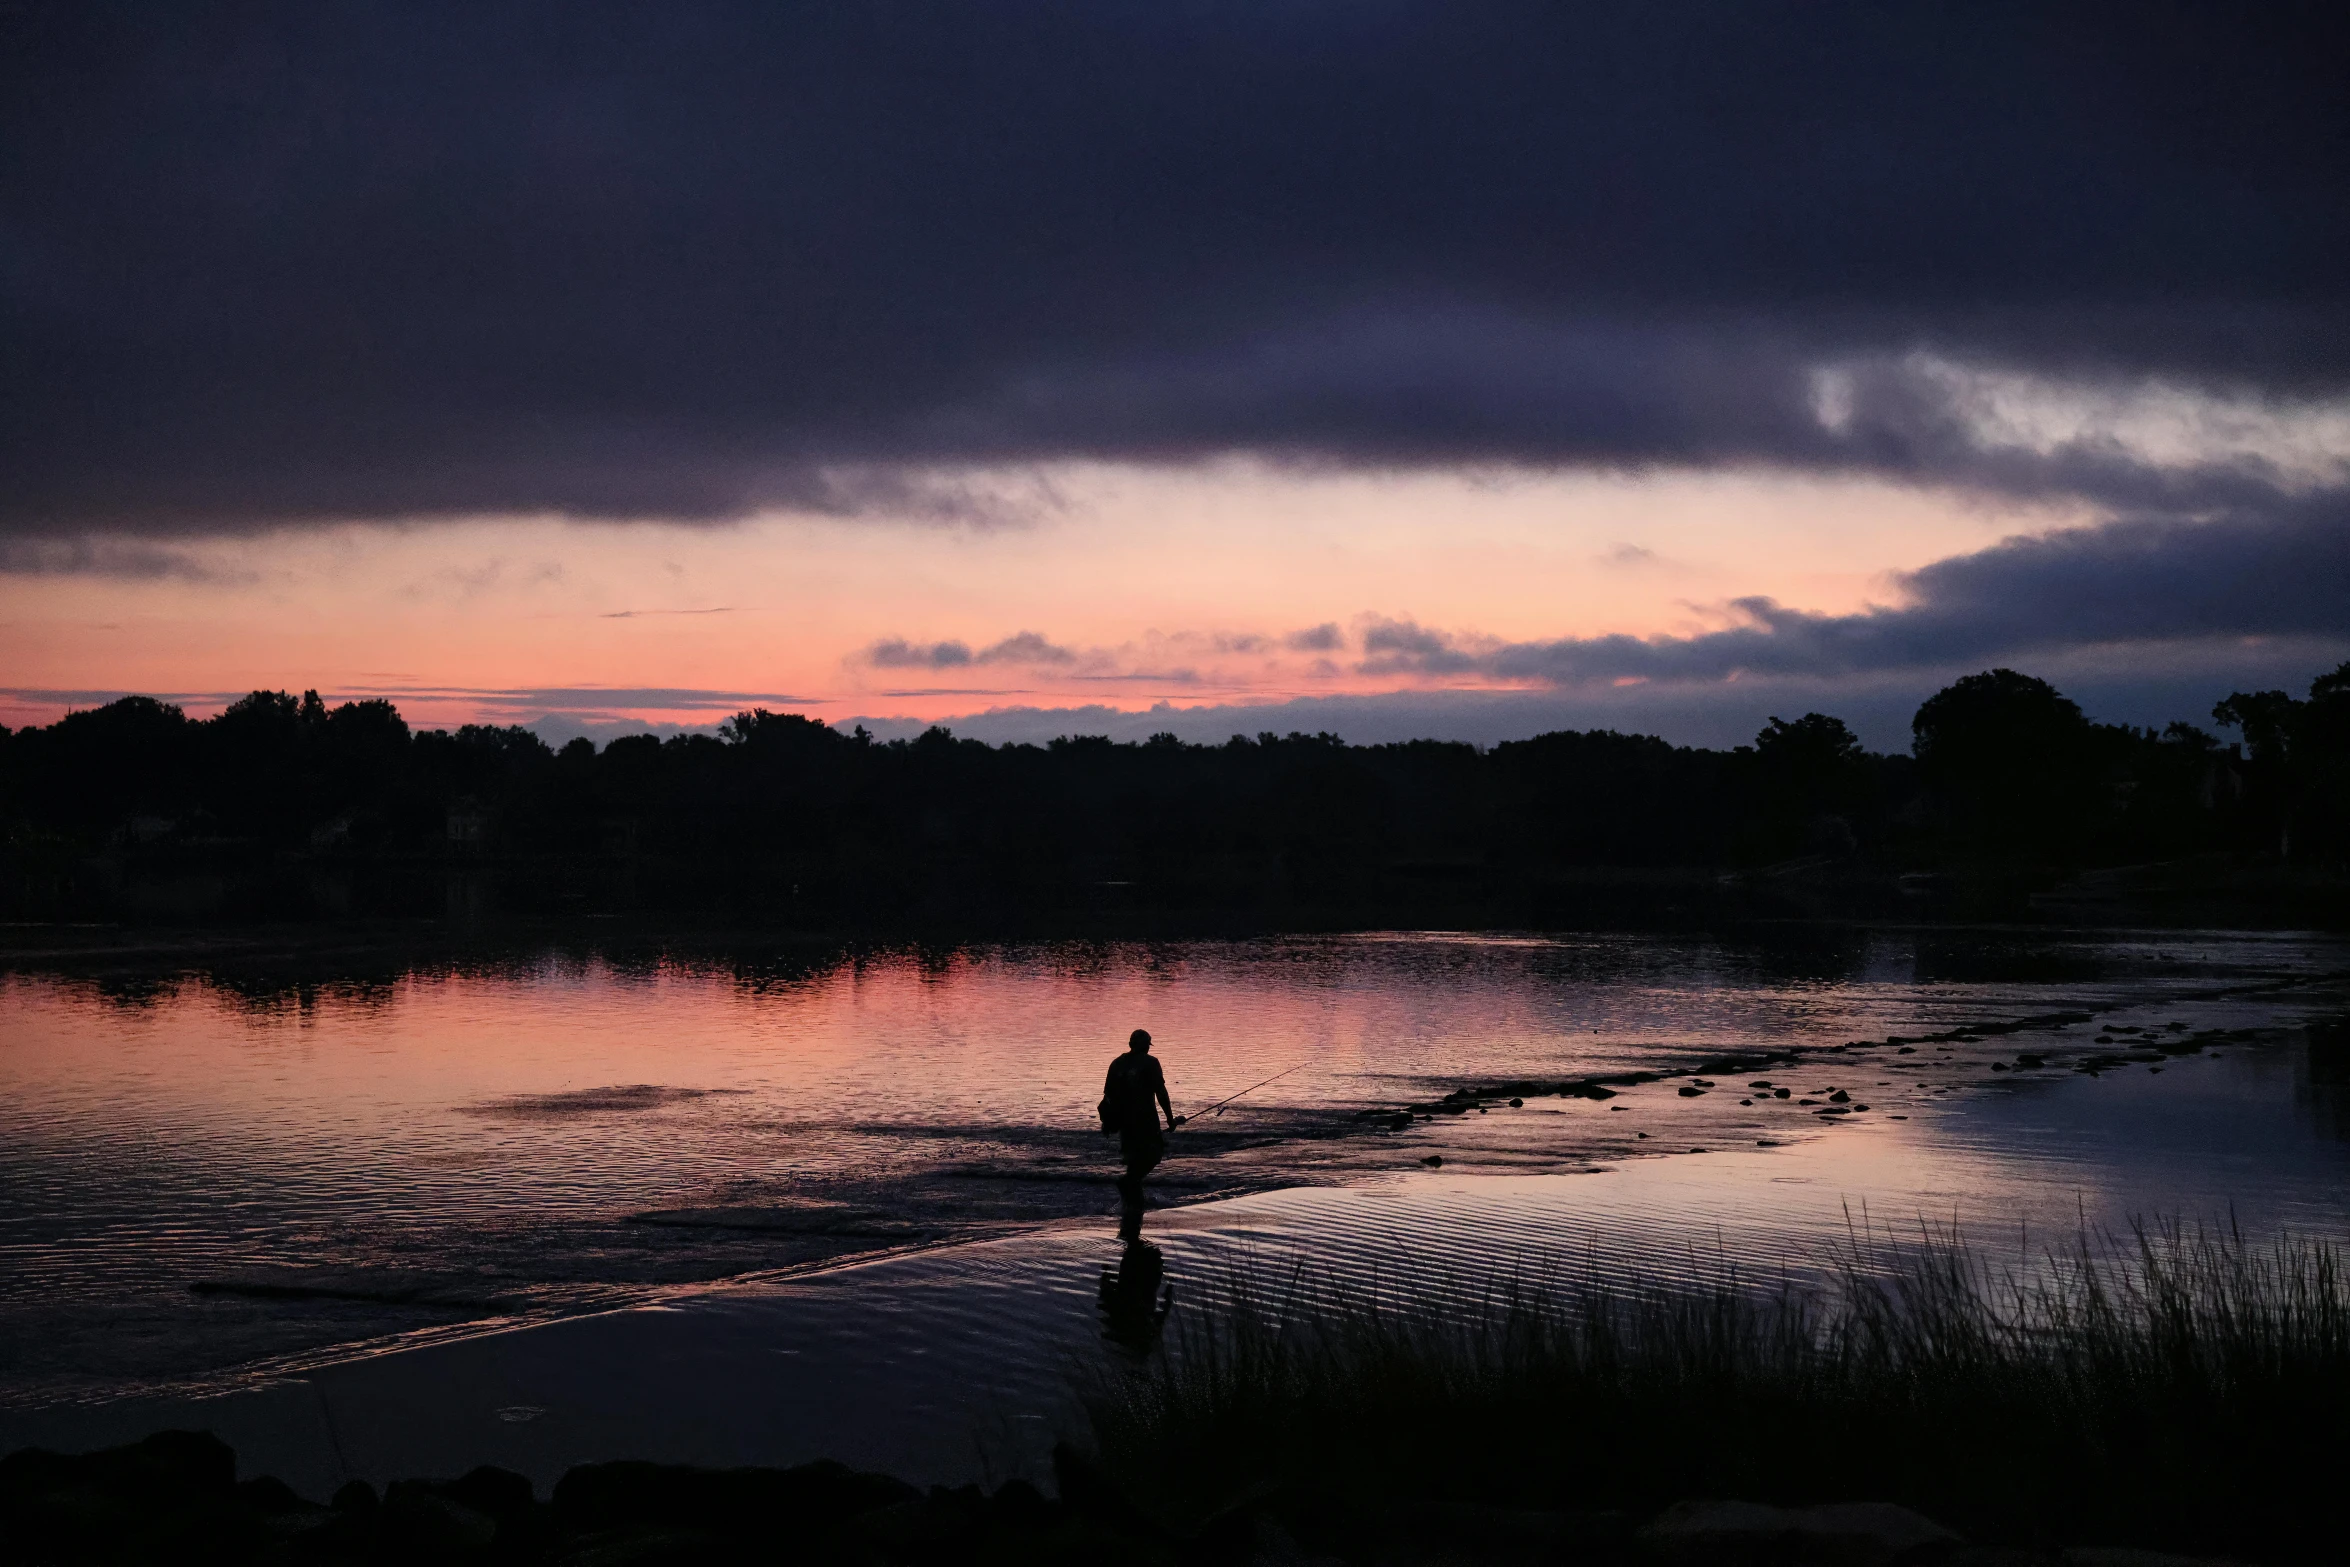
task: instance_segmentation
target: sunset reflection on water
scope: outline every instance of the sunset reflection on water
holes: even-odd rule
[[[1102,1068],[1134,1026],[1157,1037],[1180,1111],[1298,1068],[1178,1142],[1161,1201],[1307,1184],[1362,1186],[1414,1179],[1439,1154],[1446,1172],[1569,1172],[1638,1154],[1851,1136],[1852,1189],[1898,1190],[2003,1213],[2017,1209],[2019,1175],[2012,1135],[1968,1153],[1964,1101],[1986,1075],[1924,1069],[1941,1058],[1837,1066],[1885,1124],[1865,1139],[1784,1106],[1634,1087],[1608,1103],[1549,1097],[1373,1134],[1352,1111],[1437,1098],[1458,1085],[1683,1069],[1722,1051],[1809,1049],[2069,1006],[2129,1004],[2222,1022],[2244,1003],[2175,998],[2341,966],[2333,944],[2293,938],[1891,934],[1739,942],[1633,935],[1478,937],[1424,934],[1148,944],[792,952],[545,952],[498,964],[398,967],[375,977],[277,983],[199,972],[124,982],[20,972],[0,988],[0,1309],[17,1328],[0,1387],[100,1386],[484,1312],[562,1312],[640,1290],[789,1268],[881,1247],[990,1233],[1114,1206],[1093,1114]],[[2045,1139],[2093,1185],[2126,1179],[2135,1146],[2076,1116]],[[1723,1189],[1674,1222],[1704,1228],[1742,1209],[1738,1174]],[[2274,1083],[2247,1088],[2245,1116],[2277,1115]],[[1929,1131],[1944,1175],[1917,1180]]]

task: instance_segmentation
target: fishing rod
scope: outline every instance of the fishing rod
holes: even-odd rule
[[[1224,1108],[1236,1100],[1295,1072],[1310,1064],[1310,1060],[1300,1062],[1287,1069],[1250,1086],[1193,1115],[1183,1118],[1185,1123],[1208,1116],[1219,1116]]]

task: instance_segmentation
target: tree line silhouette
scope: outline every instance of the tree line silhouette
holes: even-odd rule
[[[2282,691],[2234,693],[2213,710],[2236,742],[2182,721],[2158,730],[2095,723],[2047,682],[2001,668],[1955,681],[1916,710],[1910,754],[1872,754],[1837,717],[1771,718],[1750,746],[1715,751],[1610,731],[1554,732],[1486,748],[1437,741],[1355,746],[1329,734],[1236,736],[1221,745],[1079,737],[995,747],[938,729],[887,743],[791,713],[746,710],[708,733],[548,745],[524,727],[412,731],[391,703],[256,691],[208,720],[140,695],[0,736],[0,822],[6,830],[5,901],[16,915],[248,916],[439,912],[453,885],[524,913],[662,908],[811,922],[1137,910],[1326,918],[1576,916],[1608,902],[1673,901],[1699,885],[1895,887],[1944,876],[2042,883],[2077,869],[2225,853],[2246,861],[2340,870],[2350,844],[2350,663],[2293,697]]]

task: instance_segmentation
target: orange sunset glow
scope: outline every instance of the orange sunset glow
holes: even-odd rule
[[[166,693],[200,714],[252,689],[314,685],[332,698],[389,695],[419,724],[532,721],[566,713],[590,724],[706,727],[738,706],[784,707],[827,718],[946,720],[999,707],[1212,707],[1408,689],[1518,689],[1524,680],[1384,670],[1363,644],[1365,627],[1399,620],[1490,643],[1569,635],[1687,636],[1740,620],[1729,599],[1757,594],[1820,613],[1846,614],[1903,597],[1893,574],[2021,532],[2080,520],[2073,506],[1985,506],[1964,497],[1878,483],[1759,475],[1344,475],[1226,465],[1203,471],[1088,466],[966,478],[993,510],[977,519],[767,517],[703,526],[486,518],[427,530],[353,526],[179,545],[153,575],[0,579],[0,624],[14,689],[0,722],[47,721],[94,689]]]

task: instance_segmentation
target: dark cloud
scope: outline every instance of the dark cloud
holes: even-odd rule
[[[2098,387],[2158,377],[2270,406],[2350,387],[2350,97],[2335,19],[2318,7],[1991,4],[1963,7],[1534,4],[1157,5],[1065,0],[839,6],[619,3],[155,7],[75,1],[0,12],[0,526],[19,537],[250,530],[288,519],[541,512],[721,519],[764,504],[984,522],[1053,502],[956,479],[957,466],[1076,456],[1176,461],[1231,451],[1313,463],[1795,464],[2183,509],[2262,504],[2293,479],[2258,449],[2160,459],[2100,431],[2053,443],[1987,440],[1978,408],[1934,366],[2005,367]]]
[[[222,568],[186,550],[141,539],[103,536],[33,537],[0,537],[0,576],[96,576],[145,581],[170,580],[204,583],[253,581],[253,573]]]
[[[808,704],[822,699],[777,692],[694,688],[618,687],[476,688],[454,687],[386,686],[368,689],[357,694],[410,700],[463,699],[506,708],[537,707],[584,708],[659,711],[722,710],[728,714],[753,704]]]
[[[329,704],[373,698],[391,699],[415,727],[432,726],[421,710],[440,704],[459,706],[484,722],[524,725],[556,745],[581,734],[600,741],[619,735],[652,732],[666,735],[708,728],[748,707],[791,708],[822,707],[824,700],[785,693],[694,688],[481,688],[385,683],[322,693]],[[58,711],[96,708],[131,694],[145,695],[180,706],[201,718],[246,696],[245,690],[189,692],[0,687],[0,705],[29,709],[34,722],[48,722]],[[688,714],[692,721],[646,720],[639,713]]]
[[[600,613],[596,618],[612,618],[616,619],[679,616],[700,616],[733,613],[737,612],[735,606],[714,606],[701,608],[626,610]]]
[[[1376,674],[1410,673],[1432,675],[1454,675],[1484,672],[1484,661],[1475,653],[1460,646],[1454,636],[1424,628],[1411,619],[1394,620],[1373,616],[1366,619],[1360,641],[1365,657],[1357,667],[1361,672]]]
[[[1329,652],[1344,647],[1344,635],[1335,622],[1326,623],[1292,632],[1282,639],[1284,646],[1293,651]]]
[[[2007,540],[1987,550],[1942,560],[1899,579],[1909,603],[1838,616],[1800,611],[1757,597],[1732,601],[1741,624],[1701,635],[1641,638],[1619,635],[1509,644],[1465,639],[1405,621],[1374,621],[1364,635],[1363,673],[1469,676],[1567,686],[1610,681],[1707,682],[1742,676],[1842,677],[2079,647],[2237,637],[2350,638],[2350,503],[2330,496],[2267,516],[2207,520],[2131,519]]]
[[[183,692],[150,690],[136,693],[122,689],[79,688],[0,687],[0,699],[39,708],[58,707],[73,710],[96,708],[130,695],[144,695],[161,702],[198,710],[228,705],[247,693],[241,692]]]
[[[865,651],[865,661],[877,668],[949,669],[975,665],[1012,664],[1039,666],[1067,666],[1079,661],[1077,652],[1053,643],[1039,633],[1024,630],[975,652],[959,639],[917,645],[899,637],[880,640]]]
[[[949,696],[967,700],[994,697],[1017,696],[1031,694],[1026,688],[985,688],[956,686],[894,689],[884,690],[876,693],[879,697],[892,700],[907,700]]]
[[[972,654],[967,644],[952,640],[924,645],[913,644],[902,638],[889,638],[876,642],[865,654],[866,661],[877,668],[911,668],[942,669],[966,666],[972,662]]]
[[[1078,661],[1078,653],[1053,643],[1039,633],[1022,631],[984,649],[975,656],[974,663],[1006,663],[1057,666],[1073,664]]]
[[[868,646],[859,657],[864,664],[883,669],[951,670],[977,666],[1008,665],[1052,672],[1053,678],[1065,681],[1191,687],[1211,683],[1197,666],[1179,661],[1201,655],[1261,657],[1283,647],[1297,652],[1342,648],[1345,636],[1333,622],[1274,638],[1260,633],[1195,631],[1152,632],[1135,644],[1077,649],[1057,644],[1041,633],[1024,630],[975,651],[962,640],[920,642],[890,637]],[[891,696],[1008,694],[952,689],[886,692]]]

